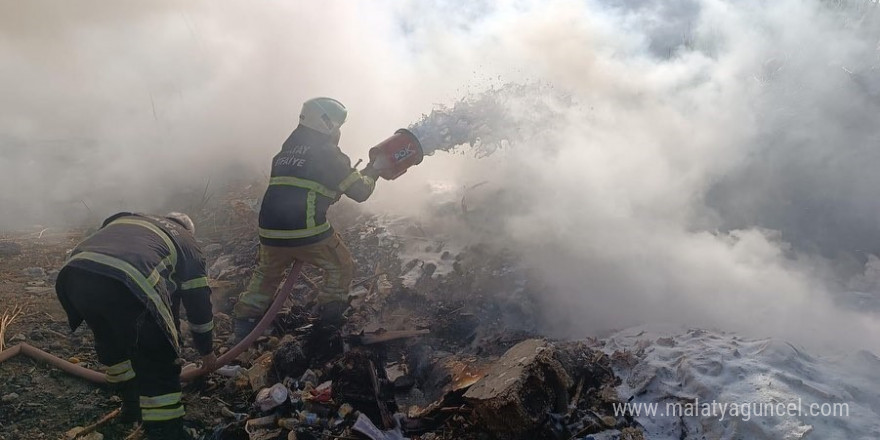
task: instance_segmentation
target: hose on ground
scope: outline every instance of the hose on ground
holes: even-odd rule
[[[275,297],[269,308],[251,332],[237,344],[218,358],[215,369],[226,365],[251,346],[256,339],[263,333],[274,320],[277,315],[292,292],[296,281],[298,279],[304,263],[300,261],[296,261],[292,267],[287,277],[281,287],[276,293]],[[181,374],[181,380],[186,383],[197,377],[212,372],[204,369],[187,370]]]

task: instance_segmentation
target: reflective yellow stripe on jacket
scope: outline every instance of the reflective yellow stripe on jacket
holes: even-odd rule
[[[359,171],[355,170],[344,179],[339,185],[339,190],[344,193],[350,186],[359,180],[363,179],[365,183],[371,187],[375,186],[375,180],[369,177],[362,175]]]
[[[173,241],[164,231],[148,221],[129,218],[121,218],[111,222],[108,226],[116,224],[124,224],[140,226],[146,228],[160,237],[165,243],[169,250],[169,256],[165,258],[171,263],[172,273],[177,264],[177,255],[176,248]]]
[[[179,288],[181,290],[189,290],[208,286],[208,281],[206,277],[201,277],[182,282]]]
[[[331,190],[325,186],[318,182],[291,176],[277,176],[271,178],[269,185],[277,185],[292,186],[310,190],[329,198],[334,199],[340,195],[335,191]]]
[[[331,199],[335,199],[339,197],[339,193],[330,189],[318,182],[291,176],[277,176],[271,178],[269,185],[291,186],[309,190],[306,196],[306,228],[293,230],[278,230],[259,228],[259,235],[264,238],[273,239],[298,239],[310,237],[320,234],[329,230],[331,226],[328,221],[317,226],[315,221],[317,194]]]
[[[172,342],[176,350],[179,350],[177,330],[170,312],[152,283],[136,268],[127,262],[118,258],[93,252],[81,252],[71,257],[68,261],[81,260],[85,260],[90,261],[111,267],[119,270],[126,274],[141,290],[154,305],[162,320],[164,325],[172,337]]]
[[[316,223],[315,219],[316,207],[315,205],[317,196],[315,191],[309,191],[307,195],[306,212],[306,223],[307,229],[315,227]]]
[[[177,258],[177,252],[173,241],[163,230],[148,221],[130,218],[121,218],[111,222],[108,226],[116,224],[123,224],[139,226],[149,230],[161,238],[169,249],[169,255],[163,259],[147,279],[150,285],[154,286],[161,280],[161,272],[166,269],[170,269],[169,274],[173,274],[176,270]]]

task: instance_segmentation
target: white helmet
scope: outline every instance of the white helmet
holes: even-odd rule
[[[172,220],[182,226],[191,233],[194,234],[195,232],[195,227],[193,222],[191,218],[186,214],[178,212],[173,212],[166,214],[166,218]]]
[[[325,97],[320,97],[308,100],[303,105],[299,120],[300,125],[310,128],[324,134],[331,135],[337,132],[341,126],[345,121],[347,114],[346,108],[338,101],[334,99]]]

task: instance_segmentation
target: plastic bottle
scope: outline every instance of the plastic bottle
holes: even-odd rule
[[[353,412],[353,406],[347,403],[345,403],[340,406],[338,410],[337,415],[340,419],[345,419],[347,416]]]
[[[235,377],[240,374],[243,374],[247,371],[239,365],[226,365],[216,370],[217,373],[223,376],[228,377]]]
[[[288,398],[288,389],[279,383],[277,383],[271,387],[260,390],[255,400],[255,404],[264,412],[283,404]]]
[[[318,414],[311,412],[303,411],[298,414],[300,422],[306,425],[311,426],[319,426],[323,422]]]

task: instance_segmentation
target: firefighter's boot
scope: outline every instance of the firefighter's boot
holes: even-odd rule
[[[254,330],[259,320],[255,318],[238,318],[233,321],[234,328],[232,337],[229,342],[234,346],[240,342]]]
[[[141,421],[141,413],[138,388],[136,380],[132,379],[118,384],[117,390],[122,402],[122,406],[119,420],[123,423],[136,423]]]
[[[177,418],[165,421],[161,421],[145,422],[143,425],[147,440],[192,440],[191,436],[184,430],[183,422],[183,418]]]

